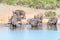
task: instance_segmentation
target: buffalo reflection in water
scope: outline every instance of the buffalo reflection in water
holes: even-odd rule
[[[40,24],[36,27],[31,27],[31,30],[43,30],[42,23]]]
[[[47,29],[50,30],[57,30],[57,25],[47,25]]]

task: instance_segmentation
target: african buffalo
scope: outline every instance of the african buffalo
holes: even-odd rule
[[[28,23],[31,24],[32,27],[38,27],[42,22],[43,16],[41,15],[36,15],[38,16],[34,16],[34,18],[28,19]]]
[[[20,25],[22,25],[21,19],[25,19],[26,17],[25,16],[25,12],[22,10],[17,10],[13,11],[13,16],[10,18],[9,23],[10,21],[10,26],[16,27]]]
[[[50,18],[47,23],[49,25],[56,25],[58,20],[56,17],[52,17],[54,18]]]
[[[28,20],[28,24],[31,24],[32,27],[36,27],[37,25],[37,21],[33,18],[29,19]]]

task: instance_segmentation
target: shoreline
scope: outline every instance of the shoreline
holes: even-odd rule
[[[41,24],[47,24],[47,23],[49,19],[43,19],[42,21],[44,22]],[[28,21],[24,19],[23,21],[22,19],[22,24],[26,24],[27,22]],[[6,22],[2,21],[0,24],[8,24],[8,22]],[[60,25],[60,19],[58,19],[57,25]]]

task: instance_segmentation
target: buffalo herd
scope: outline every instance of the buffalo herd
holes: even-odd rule
[[[21,10],[17,10],[13,11],[13,14],[9,20],[10,27],[16,28],[17,27],[23,25],[22,23],[22,19],[26,19],[26,15],[25,11]],[[36,28],[42,28],[39,26],[41,26],[43,22],[42,23],[43,18],[43,14],[39,14],[37,15],[36,15],[32,18],[27,19],[27,23],[25,24],[30,24],[33,29],[33,27]],[[57,25],[57,23],[58,19],[56,17],[52,17],[51,19],[50,17],[47,23],[47,25]]]

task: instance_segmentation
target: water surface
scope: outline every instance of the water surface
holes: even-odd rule
[[[56,25],[59,27],[54,28],[56,27],[49,28],[51,27],[47,27],[47,25],[43,25],[42,29],[40,30],[35,29],[37,30],[13,30],[9,29],[9,26],[8,28],[9,25],[3,25],[2,27],[1,25],[0,32],[0,40],[60,40],[60,30],[57,28],[60,27],[60,25]],[[50,29],[51,29],[51,30],[50,31]],[[56,29],[56,30],[55,31],[55,29]]]

